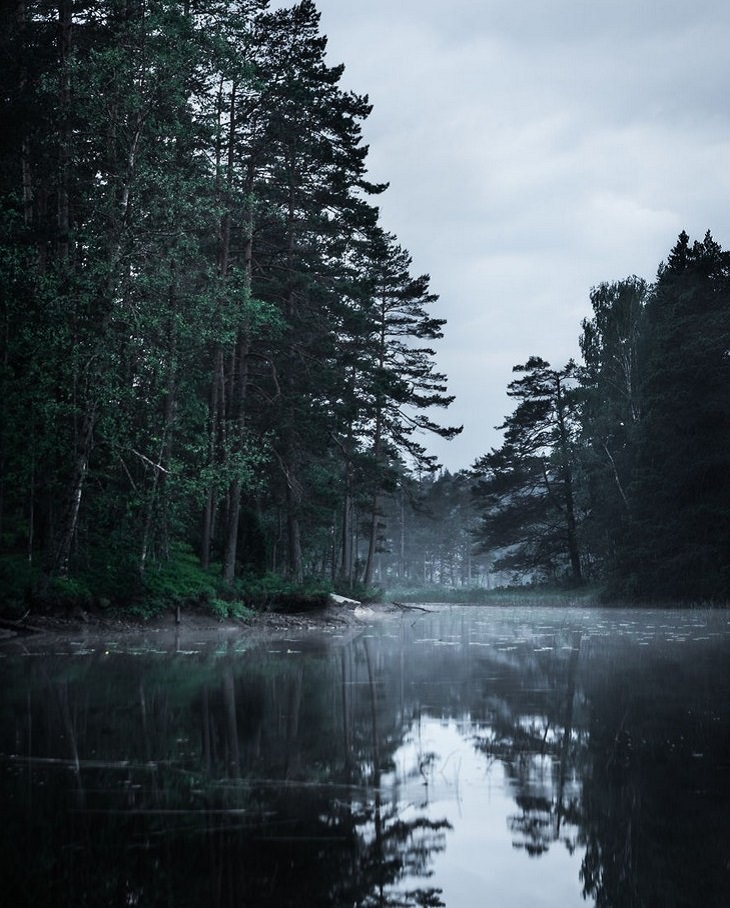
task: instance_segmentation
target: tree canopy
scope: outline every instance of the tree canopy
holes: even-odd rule
[[[361,127],[371,110],[368,98],[341,88],[342,65],[330,66],[316,8],[310,0],[272,11],[264,0],[235,2],[98,0],[6,3],[1,14],[3,60],[0,88],[11,126],[0,138],[0,267],[3,329],[0,341],[0,542],[2,554],[30,564],[35,596],[82,581],[107,597],[143,593],[160,564],[194,553],[201,568],[231,585],[246,573],[274,572],[300,582],[308,575],[370,580],[372,558],[340,557],[357,519],[374,524],[381,495],[411,469],[436,469],[417,437],[421,432],[456,433],[436,422],[429,411],[452,401],[426,342],[440,337],[444,321],[427,314],[435,299],[426,276],[412,276],[410,255],[382,228],[373,199],[387,188],[369,181]]]
[[[514,369],[525,376],[508,386],[519,405],[504,424],[505,444],[474,463],[475,494],[482,521],[477,533],[481,545],[502,550],[501,564],[523,579],[601,580],[612,597],[649,599],[725,601],[730,595],[730,258],[709,234],[693,244],[683,231],[651,287],[637,277],[600,285],[590,293],[594,317],[584,320],[579,341],[584,363],[555,370],[537,356]],[[561,389],[569,376],[571,386]]]
[[[18,0],[0,9],[1,91],[6,115],[0,145],[0,569],[16,599],[58,600],[63,592],[127,602],[176,585],[163,578],[198,571],[189,588],[224,596],[243,581],[272,574],[297,584],[312,576],[347,587],[414,575],[456,583],[473,576],[474,556],[521,581],[604,582],[613,595],[723,600],[730,591],[730,257],[709,234],[694,242],[683,232],[651,285],[634,276],[591,290],[592,315],[581,324],[581,362],[552,365],[536,354],[517,366],[508,391],[516,406],[501,426],[505,441],[472,465],[472,500],[465,496],[465,474],[442,474],[426,443],[430,433],[449,438],[461,431],[436,417],[454,400],[434,356],[446,322],[432,312],[438,298],[399,240],[382,226],[376,200],[388,187],[369,181],[362,129],[371,109],[368,97],[342,89],[342,65],[330,65],[312,0],[272,10],[267,0],[59,0]],[[452,538],[441,539],[424,514],[441,513]],[[428,549],[415,555],[403,537],[408,525]]]

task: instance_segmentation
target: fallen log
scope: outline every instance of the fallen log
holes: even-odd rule
[[[419,610],[425,612],[429,612],[430,610],[424,607],[419,606],[415,605],[410,605],[399,602],[392,600],[391,604],[402,610]]]
[[[329,603],[340,606],[357,606],[362,605],[360,601],[332,593],[329,593]]]
[[[43,629],[32,625],[26,624],[25,619],[28,613],[20,619],[15,621],[7,619],[0,618],[0,629],[11,631],[16,634],[21,634],[30,635],[39,633],[43,633]]]

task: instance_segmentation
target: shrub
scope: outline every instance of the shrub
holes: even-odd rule
[[[200,566],[198,558],[189,546],[180,542],[171,548],[170,556],[166,561],[153,562],[147,569],[143,578],[144,593],[147,598],[171,605],[184,604],[191,601],[208,601],[217,595],[217,584],[215,574],[210,570],[206,571]]]

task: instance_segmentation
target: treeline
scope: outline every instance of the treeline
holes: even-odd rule
[[[429,277],[411,274],[411,257],[381,225],[375,199],[387,187],[368,182],[361,128],[370,110],[368,99],[341,88],[342,67],[327,64],[317,9],[310,0],[276,11],[260,0],[21,0],[3,5],[0,24],[4,126],[0,138],[0,543],[5,562],[28,565],[36,596],[70,585],[83,584],[113,599],[143,593],[150,572],[178,557],[233,584],[243,575],[273,572],[300,583],[306,574],[368,585],[372,579],[383,496],[397,490],[410,470],[430,472],[437,466],[419,439],[423,431],[450,437],[460,430],[435,423],[429,411],[450,404],[444,376],[434,369],[432,342],[442,336],[443,320],[430,315]]]
[[[430,474],[405,478],[394,493],[383,499],[377,523],[377,548],[373,580],[379,588],[394,591],[401,596],[438,590],[438,595],[442,596],[441,588],[459,588],[467,595],[477,587],[486,589],[509,583],[512,576],[495,571],[491,551],[477,551],[474,538],[478,525],[478,511],[472,497],[473,479],[465,469],[453,474],[442,469],[437,475]]]
[[[504,442],[474,464],[476,504],[481,514],[477,533],[481,549],[499,552],[496,566],[522,580],[581,582],[600,579],[611,595],[643,599],[730,600],[730,253],[723,251],[708,232],[703,241],[692,242],[684,231],[651,285],[636,277],[596,287],[591,294],[593,316],[583,321],[580,342],[582,361],[555,368],[537,356],[516,367],[508,392],[517,405],[503,423]]]

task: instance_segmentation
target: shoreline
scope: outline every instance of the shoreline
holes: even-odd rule
[[[255,637],[289,633],[329,632],[367,626],[368,622],[403,613],[405,607],[390,603],[366,604],[331,604],[299,612],[262,611],[249,618],[220,618],[201,609],[182,609],[178,616],[173,609],[149,619],[103,615],[96,612],[80,612],[63,616],[57,615],[29,614],[19,621],[3,620],[0,626],[0,643],[44,637],[62,637],[81,634],[85,636],[122,635],[134,635],[151,632],[188,632],[225,633],[236,632]]]

